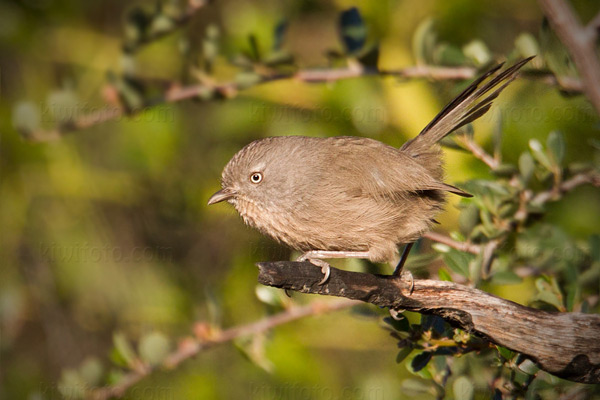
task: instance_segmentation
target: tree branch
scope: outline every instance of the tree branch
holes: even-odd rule
[[[481,249],[481,246],[470,242],[463,242],[457,241],[448,236],[432,231],[431,231],[424,234],[423,237],[427,238],[433,241],[443,244],[460,251],[471,253],[476,255],[480,253]]]
[[[562,0],[539,0],[539,3],[544,13],[560,39],[564,44],[571,56],[581,75],[581,79],[583,83],[583,90],[600,115],[600,62],[595,47],[595,43],[597,35],[597,29],[587,28],[581,24],[572,7],[566,2]],[[591,28],[595,27],[598,21],[595,17],[590,24]]]
[[[329,280],[323,285],[318,284],[322,277],[321,269],[308,262],[286,262],[259,262],[259,283],[266,285],[301,292],[349,298],[396,310],[403,309],[440,316],[451,323],[492,342],[528,356],[544,370],[562,378],[584,383],[600,383],[600,315],[550,312],[530,308],[502,299],[479,290],[451,282],[428,280],[414,280],[414,288],[411,295],[409,283],[394,277],[345,271],[332,268]]]
[[[129,110],[116,106],[107,106],[96,111],[76,117],[51,129],[40,129],[33,131],[22,132],[23,137],[31,141],[42,142],[60,139],[65,133],[89,128],[95,125],[117,119],[127,115],[134,115],[158,104],[169,104],[191,99],[204,99],[203,94],[212,94],[205,99],[217,97],[228,98],[234,97],[241,91],[250,87],[276,81],[289,80],[295,80],[307,83],[316,83],[331,82],[368,76],[391,76],[400,79],[462,80],[474,78],[478,72],[475,68],[465,67],[417,66],[394,70],[380,70],[359,65],[351,65],[350,67],[300,70],[292,74],[278,74],[258,76],[255,82],[250,84],[233,81],[220,83],[215,83],[209,80],[196,84],[187,86],[181,86],[175,83],[158,98],[151,101],[134,110]],[[526,75],[534,79],[539,79],[550,84],[563,86],[563,81],[552,75]],[[564,89],[571,91],[577,91],[578,85],[572,78]]]
[[[140,360],[136,360],[137,368],[121,378],[119,382],[113,385],[94,389],[87,394],[86,398],[93,400],[103,400],[122,397],[128,389],[157,370],[162,368],[173,369],[183,362],[214,346],[232,341],[240,337],[254,335],[265,332],[277,326],[285,324],[298,319],[345,309],[361,303],[353,300],[342,299],[337,301],[315,302],[305,306],[293,306],[282,312],[245,325],[234,327],[224,330],[212,329],[208,326],[201,323],[197,324],[199,328],[195,337],[188,337],[181,342],[177,350],[167,356],[163,364],[156,367],[145,364]]]

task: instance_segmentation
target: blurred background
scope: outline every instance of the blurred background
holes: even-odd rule
[[[252,76],[239,75],[248,59],[273,49],[294,57],[294,69],[337,66],[336,54],[345,51],[338,30],[340,12],[356,6],[364,19],[368,41],[380,43],[378,64],[383,70],[414,66],[417,62],[483,67],[487,62],[516,59],[542,41],[542,16],[535,1],[217,1],[201,9],[181,30],[136,49],[126,49],[144,24],[144,13],[138,10],[156,10],[156,2],[26,0],[0,2],[0,397],[3,399],[61,399],[61,385],[77,384],[82,376],[92,385],[119,378],[118,364],[112,351],[116,336],[127,339],[136,350],[144,336],[174,348],[176,339],[188,335],[195,320],[226,327],[256,321],[287,301],[306,303],[317,299],[297,294],[289,300],[279,292],[258,288],[254,263],[267,260],[288,260],[293,254],[287,249],[246,227],[230,205],[205,203],[219,189],[220,172],[232,155],[252,140],[273,135],[363,135],[397,146],[416,135],[464,84],[449,81],[370,76],[313,85],[293,79],[252,86]],[[158,372],[125,398],[348,398],[349,399],[435,398],[426,383],[395,360],[396,342],[381,328],[385,312],[371,309],[347,311],[294,321],[268,334],[214,348],[172,371]],[[588,139],[598,138],[598,115],[582,96],[565,96],[554,86],[532,79],[520,79],[504,92],[489,115],[475,123],[475,139],[487,148],[496,128],[502,127],[502,149],[506,162],[515,162],[530,140],[545,141],[550,131],[563,131],[566,143],[566,161],[591,162],[594,156]],[[248,88],[226,99],[199,94],[199,99],[160,104],[131,116],[122,116],[72,132],[54,141],[35,142],[23,139],[16,128],[51,129],[62,121],[100,110],[106,105],[139,106],[139,97],[150,98],[168,83],[251,81]],[[581,187],[550,207],[545,220],[560,227],[577,242],[600,232],[600,191],[591,187]],[[469,153],[446,149],[448,183],[491,177],[489,170]],[[537,293],[532,278],[518,283],[489,285],[486,290],[526,305]],[[481,372],[482,387],[494,371],[483,368],[491,361],[471,355],[455,359],[455,368]],[[453,198],[439,219],[441,233],[458,230],[459,211]],[[584,20],[598,13],[597,1],[572,2]],[[424,32],[438,44],[432,56],[419,60]],[[438,259],[412,269],[416,276],[437,276]],[[274,33],[282,21],[288,22],[281,44]],[[365,268],[359,261],[340,262],[346,268]],[[427,242],[420,247],[421,254],[434,254]],[[386,266],[368,266],[371,270],[388,271]],[[178,2],[165,2],[165,13]],[[483,388],[478,398],[490,398]]]

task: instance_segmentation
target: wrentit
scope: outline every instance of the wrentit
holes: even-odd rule
[[[209,199],[208,205],[224,201],[231,203],[242,217],[245,223],[303,253],[299,260],[308,260],[315,265],[321,267],[325,275],[322,284],[329,278],[329,264],[321,259],[355,257],[368,259],[374,262],[392,262],[398,259],[398,244],[407,245],[394,274],[400,274],[411,244],[430,229],[438,212],[443,208],[447,192],[470,198],[468,193],[443,182],[443,164],[439,140],[462,126],[479,118],[490,109],[492,102],[507,85],[515,79],[519,71],[532,57],[522,60],[501,72],[502,63],[478,78],[450,103],[414,138],[398,149],[372,139],[347,136],[321,138],[298,136],[270,137],[254,141],[235,154],[222,172],[222,188]]]

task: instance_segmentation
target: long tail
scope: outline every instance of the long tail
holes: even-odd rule
[[[418,136],[405,143],[400,149],[415,157],[432,150],[431,147],[443,138],[457,129],[475,120],[483,115],[490,109],[492,102],[500,93],[503,89],[515,79],[520,69],[535,56],[533,56],[522,60],[502,72],[498,73],[504,63],[496,66],[477,79],[450,103],[422,130]],[[484,84],[482,83],[490,77],[494,77]],[[484,99],[480,99],[491,91]]]

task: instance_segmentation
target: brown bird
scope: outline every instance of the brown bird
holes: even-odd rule
[[[399,275],[412,243],[428,231],[434,222],[434,218],[444,205],[447,192],[470,198],[468,193],[443,182],[443,164],[438,143],[445,136],[480,117],[490,109],[492,102],[517,75],[519,69],[529,61],[530,57],[501,72],[502,63],[477,79],[439,113],[418,135],[398,149],[369,138],[345,136],[322,138],[298,136],[270,137],[254,141],[235,154],[222,172],[222,188],[209,199],[208,205],[226,201],[233,205],[247,224],[303,253],[299,260],[307,260],[323,269],[325,276],[321,284],[329,278],[329,264],[321,259],[354,257],[368,259],[374,262],[392,262],[398,258],[398,244],[406,244],[405,250],[393,275]]]

